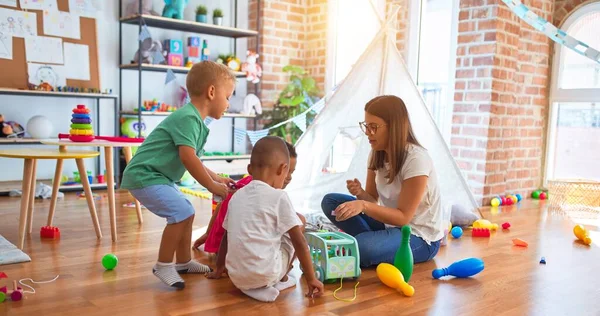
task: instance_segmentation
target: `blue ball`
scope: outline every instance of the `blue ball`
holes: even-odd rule
[[[463,233],[463,231],[461,227],[455,226],[457,227],[453,227],[451,231],[452,236],[457,239],[461,237]]]
[[[522,200],[522,195],[520,194],[516,194],[516,197],[519,202]]]

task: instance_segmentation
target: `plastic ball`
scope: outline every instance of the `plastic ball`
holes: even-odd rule
[[[537,191],[533,191],[532,194],[532,198],[537,199],[539,198],[541,192],[539,191],[541,190],[535,190]]]
[[[6,298],[6,294],[4,292],[0,292],[0,303],[4,302]]]
[[[506,205],[512,205],[513,204],[513,200],[509,198],[506,198]]]
[[[53,132],[53,126],[50,120],[44,116],[38,115],[39,116],[34,116],[27,122],[26,127],[26,132],[33,138],[42,139],[46,139],[51,137]]]
[[[460,238],[462,236],[463,232],[462,228],[458,226],[452,228],[451,233],[454,238]]]
[[[493,198],[491,201],[491,205],[495,207],[499,206],[500,204],[500,200],[497,198]]]
[[[10,296],[12,301],[18,301],[22,300],[23,296],[23,295],[22,291],[13,291]],[[18,289],[20,289],[19,287]]]
[[[510,197],[514,205],[515,204],[518,202],[518,198],[516,196],[512,195]]]
[[[113,254],[106,254],[102,259],[102,263],[103,267],[107,270],[113,270],[118,264],[118,258]]]
[[[501,197],[501,201],[500,205],[506,205],[507,201],[506,197]]]
[[[539,199],[544,200],[547,198],[547,194],[545,192],[541,192],[539,195]]]
[[[516,194],[517,201],[520,202],[522,199],[522,195],[520,194]]]

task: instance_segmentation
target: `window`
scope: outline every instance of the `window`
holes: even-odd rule
[[[416,18],[411,19],[411,28],[415,29],[410,39],[409,64],[412,71],[411,75],[415,78],[424,100],[445,140],[449,142],[450,137],[454,87],[454,74],[455,70],[458,11],[458,0],[413,0],[414,8],[411,14]]]
[[[586,179],[600,181],[600,169],[597,164],[600,159],[600,64],[561,45],[555,44],[556,55],[554,59],[550,107],[550,111],[545,180],[558,179]],[[583,6],[573,13],[565,22],[561,29],[571,36],[597,49],[600,48],[600,37],[597,32],[600,27],[600,1]]]

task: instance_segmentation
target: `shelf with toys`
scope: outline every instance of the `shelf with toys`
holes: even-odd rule
[[[178,73],[187,74],[191,68],[186,67],[157,64],[152,64],[142,63],[141,68],[142,71],[166,72],[171,69],[174,73]],[[130,64],[125,64],[119,65],[120,69],[137,70],[141,67],[136,63],[132,63]],[[238,71],[234,71],[235,75],[239,78],[246,77],[246,73]]]
[[[236,38],[253,37],[259,35],[256,31],[218,25],[169,18],[145,14],[135,14],[120,19],[121,23],[134,25],[145,24],[149,27],[154,27],[169,30],[188,32],[219,36],[223,37]]]

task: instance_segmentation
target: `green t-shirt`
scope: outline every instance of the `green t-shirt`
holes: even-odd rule
[[[125,189],[136,189],[159,184],[171,184],[181,179],[186,170],[179,156],[178,146],[188,146],[194,148],[198,157],[202,154],[209,132],[198,111],[193,104],[189,103],[171,114],[158,125],[141,145],[124,171],[121,187]]]

